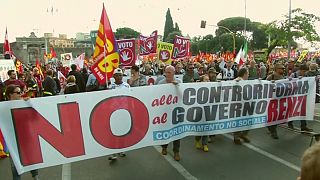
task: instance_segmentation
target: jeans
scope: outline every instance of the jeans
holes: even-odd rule
[[[180,145],[180,140],[176,140],[174,141],[173,142],[173,152],[175,153],[179,153]],[[164,144],[166,145],[162,145],[162,148],[167,148],[168,146],[168,144]]]
[[[200,141],[201,138],[202,141],[202,145],[207,145],[208,141],[208,136],[196,136],[195,139],[196,141]]]

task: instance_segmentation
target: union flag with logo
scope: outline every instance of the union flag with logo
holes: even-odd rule
[[[93,57],[94,64],[90,67],[92,72],[95,76],[100,84],[102,85],[106,83],[108,79],[112,77],[114,69],[116,69],[119,65],[120,60],[119,55],[117,48],[117,44],[115,40],[114,34],[111,27],[104,5],[103,4],[103,8],[101,17],[98,31],[96,40],[96,44]]]

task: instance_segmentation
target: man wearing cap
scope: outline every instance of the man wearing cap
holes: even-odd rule
[[[273,73],[266,78],[266,80],[274,82],[277,80],[284,79],[285,68],[283,64],[278,63],[276,64],[275,64]],[[278,135],[277,134],[277,125],[271,125],[273,126],[268,126],[268,130],[270,131],[271,135],[272,138],[275,139],[279,139]]]
[[[122,81],[123,77],[123,71],[119,68],[117,68],[114,70],[113,77],[115,81],[116,82],[111,83],[111,85],[109,89],[123,89],[130,88],[130,85],[127,83]]]
[[[208,70],[208,74],[210,82],[216,82],[217,80],[217,72],[215,68],[213,67],[212,67]]]
[[[130,89],[130,85],[127,83],[122,81],[123,77],[123,71],[119,68],[117,68],[114,70],[113,77],[115,81],[110,85],[109,89]],[[116,154],[112,154],[109,158],[109,160],[116,160],[117,158]],[[118,154],[120,155],[118,156],[122,157],[126,156],[126,154],[122,152]]]

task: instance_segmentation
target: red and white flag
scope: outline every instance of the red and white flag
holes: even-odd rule
[[[5,55],[6,59],[11,59],[12,55],[12,53],[10,45],[8,38],[7,27],[6,29],[5,38],[3,48],[3,54]]]
[[[158,33],[159,32],[155,31],[148,37],[141,35],[140,34],[139,41],[139,54],[140,56],[152,54],[157,52],[157,41]]]
[[[135,39],[125,39],[121,40],[117,40],[118,50],[120,57],[120,63],[121,65],[126,67],[130,67],[134,65],[135,65],[136,60],[135,43],[136,42]]]
[[[77,69],[79,70],[83,68],[84,64],[85,57],[85,53],[82,53],[82,54],[75,58],[72,63],[76,65],[77,65]]]

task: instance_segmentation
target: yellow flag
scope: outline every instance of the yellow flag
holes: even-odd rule
[[[308,50],[304,50],[304,52],[303,50],[299,57],[297,61],[297,62],[301,63],[304,59],[308,53],[309,51]]]
[[[171,57],[172,55],[173,48],[173,44],[159,41],[157,43],[157,48],[158,60],[165,63],[165,64],[170,65],[171,65],[172,61]]]

